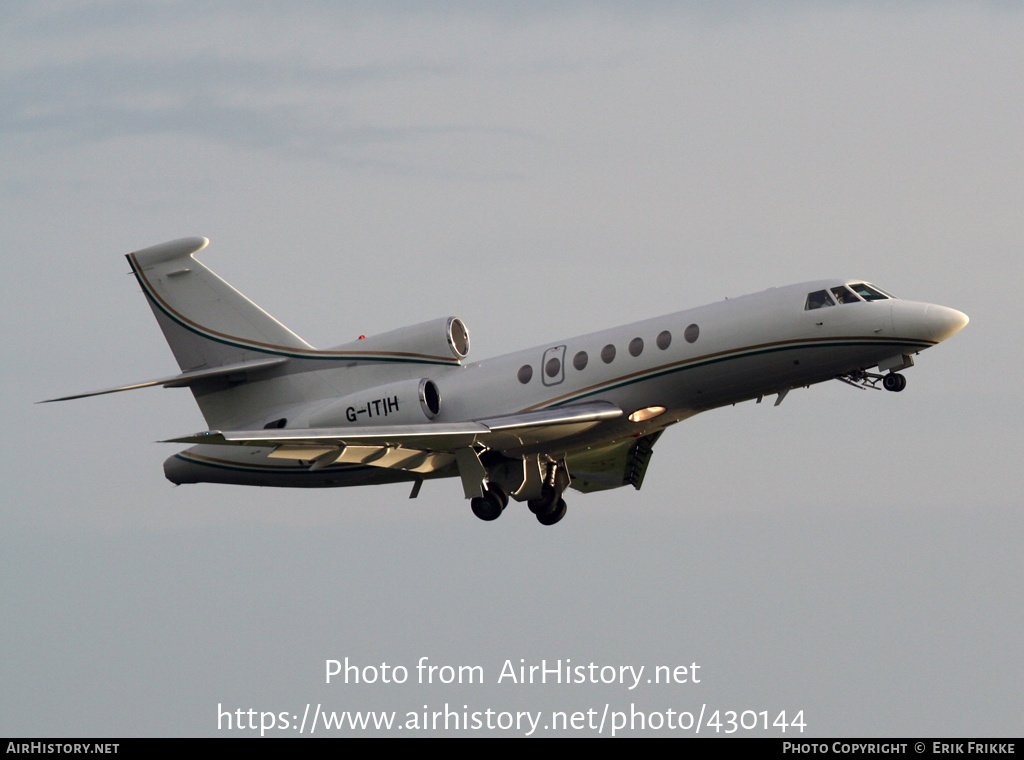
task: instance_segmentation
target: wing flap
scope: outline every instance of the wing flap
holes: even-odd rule
[[[436,453],[405,447],[355,445],[324,446],[287,444],[278,447],[268,455],[270,458],[312,462],[311,469],[316,470],[336,464],[362,464],[421,473],[431,472],[446,467],[455,461],[454,456],[446,453]]]
[[[404,446],[424,451],[449,451],[475,444],[478,437],[489,432],[485,426],[470,422],[387,426],[361,426],[305,429],[283,429],[228,431],[212,431],[171,439],[165,442],[197,444],[272,447],[292,447],[327,448],[341,446],[399,447]]]
[[[455,451],[470,448],[505,450],[563,439],[584,431],[603,421],[619,418],[623,410],[607,402],[592,402],[587,404],[486,418],[474,421],[451,423],[429,423],[395,426],[363,426],[305,429],[272,429],[236,431],[210,431],[168,440],[176,443],[262,447],[275,449],[269,456],[283,459],[310,460],[317,469],[337,463],[356,463],[421,472],[432,471],[455,461]]]

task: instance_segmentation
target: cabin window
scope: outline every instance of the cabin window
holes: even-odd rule
[[[831,288],[831,291],[836,300],[840,305],[859,302],[860,300],[854,293],[844,286],[840,286]]]
[[[573,357],[573,365],[576,370],[582,371],[587,366],[589,357],[586,351],[580,351]]]
[[[558,358],[552,357],[547,362],[545,366],[545,372],[549,378],[554,378],[560,373],[561,367],[561,363]]]
[[[884,300],[890,297],[878,290],[864,283],[858,283],[850,286],[851,289],[867,301]]]
[[[615,358],[616,352],[615,345],[609,344],[602,349],[601,354],[602,361],[607,364],[610,364]]]
[[[684,339],[689,343],[693,343],[699,338],[699,328],[697,324],[691,324],[684,330]]]
[[[531,381],[533,373],[532,365],[523,365],[518,372],[518,379],[520,383],[527,384]]]
[[[656,340],[656,344],[660,350],[665,350],[671,345],[672,335],[668,330],[660,332]]]
[[[826,290],[820,290],[808,294],[805,306],[805,310],[810,310],[833,306],[836,305]]]
[[[630,354],[635,357],[639,356],[642,352],[644,347],[644,342],[642,338],[636,336],[629,344],[628,349]]]

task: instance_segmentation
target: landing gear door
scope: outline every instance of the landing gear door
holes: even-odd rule
[[[544,386],[553,386],[562,383],[564,379],[564,358],[566,346],[562,345],[547,349],[544,353],[541,365],[542,382]]]

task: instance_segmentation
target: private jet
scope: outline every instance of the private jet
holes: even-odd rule
[[[570,487],[584,493],[630,485],[640,490],[655,445],[666,428],[703,411],[773,396],[776,406],[793,390],[836,379],[860,388],[903,392],[915,356],[962,330],[968,316],[948,307],[900,299],[865,280],[824,280],[784,286],[471,363],[469,330],[460,318],[445,317],[323,349],[313,348],[194,258],[210,241],[192,236],[129,253],[126,258],[182,371],[167,377],[49,400],[60,401],[151,386],[190,388],[209,429],[167,441],[191,446],[165,460],[164,475],[175,484],[210,483],[286,487],[326,487],[408,482],[414,499],[426,479],[457,477],[475,515],[486,522],[500,517],[510,500],[524,502],[542,525],[554,525],[566,515],[565,491]]]

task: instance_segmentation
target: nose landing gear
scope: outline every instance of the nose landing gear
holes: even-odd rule
[[[904,376],[894,371],[884,375],[861,370],[836,377],[836,379],[860,389],[879,389],[877,382],[881,381],[882,387],[889,391],[900,392],[906,387],[907,382]]]
[[[906,386],[907,382],[905,377],[901,374],[893,372],[883,376],[882,385],[886,390],[894,392],[901,392]]]

